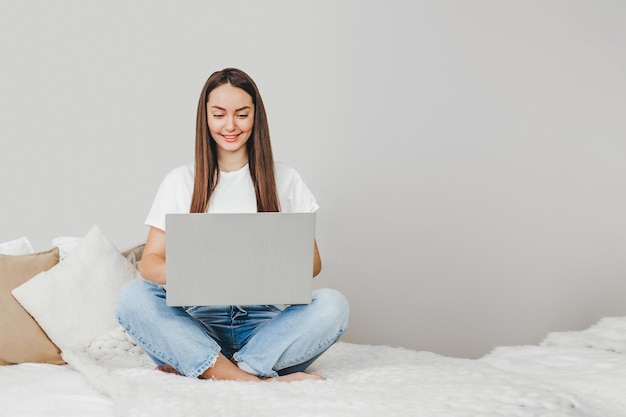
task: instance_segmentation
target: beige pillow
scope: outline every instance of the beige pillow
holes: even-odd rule
[[[11,291],[39,273],[50,269],[59,262],[59,252],[57,247],[48,251],[20,256],[0,255],[0,365],[28,362],[40,362],[56,364],[61,364],[65,363],[61,357],[59,349],[50,340],[34,319],[25,311],[12,295]]]
[[[145,245],[146,244],[140,244],[136,246],[126,250],[122,252],[123,257],[125,258],[138,269],[139,267]]]

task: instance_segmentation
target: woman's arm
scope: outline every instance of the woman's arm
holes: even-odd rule
[[[316,241],[314,241],[314,260],[313,277],[317,276],[320,272],[322,267],[322,264],[321,259]]]
[[[165,252],[166,254],[165,231],[151,226],[146,242],[140,264],[140,273],[145,279],[160,285],[164,285],[166,281]]]

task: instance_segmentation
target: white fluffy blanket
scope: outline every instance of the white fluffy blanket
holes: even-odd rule
[[[218,416],[330,416],[407,416],[442,417],[473,416],[626,417],[626,318],[605,318],[594,326],[582,332],[551,333],[539,346],[500,347],[481,359],[475,360],[446,357],[432,353],[392,347],[337,343],[312,366],[311,370],[327,377],[323,382],[311,380],[291,383],[269,382],[264,383],[198,380],[155,371],[152,362],[128,337],[121,328],[96,340],[83,350],[66,350],[63,355],[68,363],[87,377],[91,384],[114,400],[121,416],[165,416],[169,417]]]

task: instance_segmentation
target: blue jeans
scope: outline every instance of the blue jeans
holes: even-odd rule
[[[162,287],[146,280],[138,279],[127,283],[120,289],[116,307],[116,319],[158,365],[169,364],[184,376],[197,377],[214,364],[219,353],[239,363],[244,363],[260,377],[271,377],[304,370],[339,338],[348,326],[349,305],[344,296],[336,290],[330,289],[314,290],[311,304],[283,306],[264,305],[250,306],[210,306],[176,307],[167,306],[165,292]]]

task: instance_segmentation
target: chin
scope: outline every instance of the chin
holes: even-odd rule
[[[242,144],[238,142],[234,143],[218,144],[221,149],[226,152],[231,153],[237,152],[241,150],[241,149],[245,147],[245,143]]]

